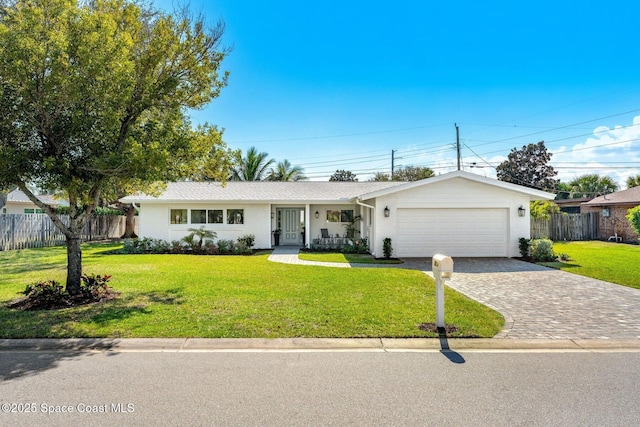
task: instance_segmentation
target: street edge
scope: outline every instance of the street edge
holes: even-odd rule
[[[382,352],[455,351],[553,351],[566,352],[575,351],[640,352],[640,339],[507,339],[503,338],[477,339],[443,338],[275,338],[271,339],[255,338],[242,339],[226,338],[81,338],[55,339],[0,339],[0,352],[97,352],[283,352],[306,351],[310,352],[333,351],[378,351]]]

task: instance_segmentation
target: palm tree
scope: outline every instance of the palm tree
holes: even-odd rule
[[[571,192],[569,197],[572,198],[595,197],[617,191],[618,185],[610,178],[608,176],[602,177],[596,174],[587,174],[570,181],[568,185]]]
[[[307,177],[303,173],[304,169],[299,166],[292,166],[290,162],[285,159],[277,164],[276,168],[272,168],[268,177],[267,180],[272,181],[296,181],[307,180]]]
[[[240,181],[260,181],[264,179],[269,167],[274,163],[274,159],[268,159],[268,153],[266,152],[259,153],[255,147],[252,147],[247,150],[246,157],[238,159],[234,168],[233,166],[231,180]]]
[[[637,176],[631,176],[627,178],[626,182],[627,188],[630,188],[640,186],[640,175],[635,175]]]

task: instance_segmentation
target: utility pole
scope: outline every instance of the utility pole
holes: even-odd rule
[[[391,155],[391,180],[393,180],[394,172],[394,153],[398,150],[392,150]]]
[[[456,122],[455,126],[456,130],[456,140],[457,160],[457,171],[461,170],[461,153],[459,135],[459,128]]]

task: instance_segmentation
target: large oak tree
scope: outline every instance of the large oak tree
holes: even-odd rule
[[[186,110],[202,107],[216,97],[226,84],[226,75],[218,68],[228,51],[220,46],[224,24],[207,25],[202,17],[193,17],[185,10],[172,16],[130,0],[0,0],[0,190],[15,185],[48,214],[67,239],[67,291],[72,294],[79,293],[82,270],[81,231],[100,199],[109,199],[125,192],[143,189],[149,192],[155,184],[196,174],[228,176],[229,159],[219,131],[209,125],[193,128],[186,115]],[[68,197],[70,208],[68,221],[57,215],[54,209],[38,200],[28,186],[61,191]]]
[[[559,181],[554,178],[557,174],[553,167],[549,165],[552,154],[548,152],[543,141],[536,144],[529,144],[519,149],[513,148],[509,154],[506,160],[496,167],[497,173],[497,177],[499,180],[550,192],[555,192]]]

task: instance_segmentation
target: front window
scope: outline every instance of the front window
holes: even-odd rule
[[[244,222],[244,210],[242,209],[228,209],[227,212],[227,224],[243,224]]]
[[[327,222],[351,222],[354,217],[354,210],[327,210]]]
[[[170,223],[173,224],[187,224],[187,209],[171,209],[170,212]]]
[[[208,223],[213,224],[222,224],[224,221],[223,210],[219,209],[221,210],[208,210]]]
[[[191,223],[194,224],[205,224],[206,222],[207,217],[206,210],[202,209],[192,209],[191,212]]]

